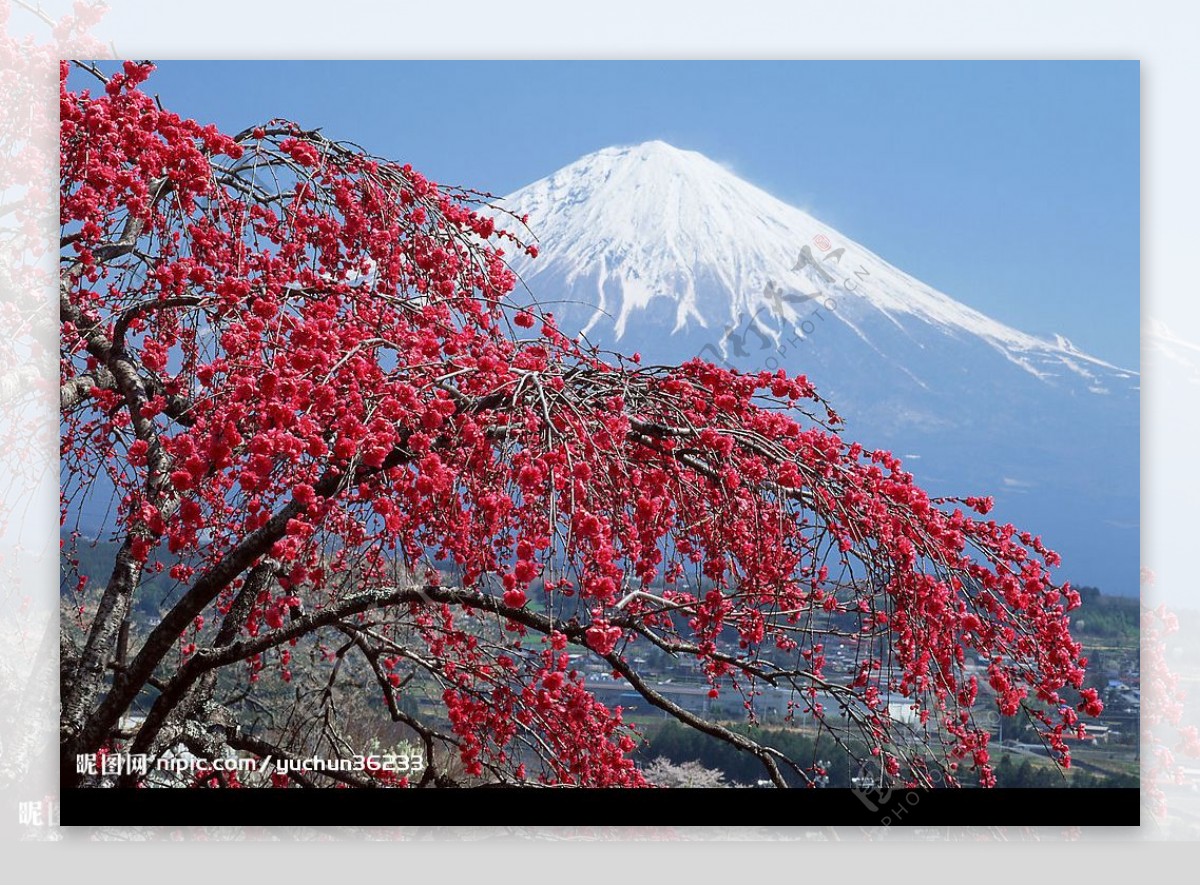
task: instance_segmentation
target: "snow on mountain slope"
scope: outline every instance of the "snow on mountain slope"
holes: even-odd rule
[[[857,297],[840,319],[859,330],[870,314],[885,316],[901,329],[914,319],[953,335],[976,336],[1037,377],[1070,372],[1087,379],[1118,368],[1077,350],[1067,339],[1044,340],[1011,328],[923,284],[801,210],[744,181],[700,153],[678,149],[660,140],[634,146],[607,148],[589,155],[505,198],[504,206],[518,215],[527,214],[540,246],[538,260],[518,260],[513,266],[527,278],[554,279],[578,302],[561,306],[543,289],[534,293],[591,337],[608,330],[617,343],[626,339],[631,323],[652,306],[669,321],[671,333],[704,330],[722,335],[728,323],[754,316],[757,328],[777,339],[808,312],[803,296],[836,287],[839,276],[869,283],[857,286]]]
[[[743,370],[783,369],[806,374],[846,419],[849,436],[903,454],[917,477],[937,494],[995,493],[998,517],[1044,532],[1074,568],[1069,578],[1099,585],[1108,592],[1137,593],[1138,576],[1139,375],[1081,351],[1065,337],[1041,338],[1012,328],[926,285],[815,218],[759,189],[701,154],[655,142],[596,151],[502,200],[504,210],[527,218],[540,255],[512,261],[531,295],[569,333],[582,332],[596,345],[625,352],[640,351],[645,362],[676,363],[696,355]]]

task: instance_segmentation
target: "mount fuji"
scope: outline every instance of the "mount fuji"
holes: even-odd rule
[[[805,374],[845,419],[845,435],[873,447],[891,449],[934,494],[992,494],[998,503],[994,516],[1039,534],[1064,556],[1060,579],[1100,586],[1105,593],[1137,594],[1139,554],[1139,374],[1083,352],[1061,335],[1046,339],[1020,331],[931,288],[817,219],[750,184],[701,154],[654,141],[596,151],[501,200],[503,210],[527,218],[540,255],[511,262],[530,294],[568,334],[581,333],[598,346],[641,355],[644,363],[674,363],[697,356],[743,370],[780,369]]]

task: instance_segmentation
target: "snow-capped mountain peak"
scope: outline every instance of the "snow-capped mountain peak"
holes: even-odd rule
[[[503,206],[518,215],[528,214],[532,231],[539,239],[539,258],[514,263],[537,297],[543,305],[592,338],[610,339],[624,347],[640,336],[630,330],[652,323],[658,335],[668,332],[718,344],[724,355],[730,330],[749,320],[757,332],[779,341],[794,334],[814,306],[840,293],[837,318],[872,347],[881,349],[896,331],[921,337],[929,326],[947,335],[979,338],[1027,372],[1045,380],[1066,373],[1091,380],[1096,370],[1115,371],[1116,367],[1078,350],[1064,338],[1044,339],[1016,330],[925,285],[797,207],[785,203],[702,154],[655,140],[632,146],[609,147],[587,155],[504,199]]]
[[[1039,337],[1011,327],[915,279],[800,208],[787,204],[700,153],[655,141],[595,151],[504,198],[504,209],[527,218],[540,255],[512,262],[534,299],[556,314],[564,332],[584,332],[593,344],[626,352],[640,351],[646,363],[676,363],[697,356],[742,370],[804,373],[845,419],[854,438],[900,452],[922,483],[939,494],[992,493],[997,497],[997,518],[1042,531],[1072,567],[1067,577],[1124,593],[1137,593],[1138,449],[1139,377],[1080,350],[1064,336]]]

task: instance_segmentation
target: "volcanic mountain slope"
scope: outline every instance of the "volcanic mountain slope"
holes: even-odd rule
[[[1040,338],[1005,325],[918,281],[807,213],[755,187],[701,154],[655,142],[596,151],[507,197],[500,204],[509,212],[525,216],[539,246],[539,257],[513,260],[530,294],[570,332],[580,332],[600,347],[642,354],[643,362],[677,362],[697,355],[741,369],[783,368],[807,375],[846,419],[846,435],[900,454],[919,479],[938,494],[995,494],[998,516],[1042,534],[1065,555],[1064,578],[1100,585],[1108,593],[1136,593],[1138,561],[1138,374],[1082,352],[1064,337]]]

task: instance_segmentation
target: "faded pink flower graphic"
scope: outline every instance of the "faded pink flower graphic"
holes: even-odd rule
[[[23,799],[2,821],[24,838],[45,839],[58,836],[55,829],[57,782],[48,754],[54,746],[57,628],[56,587],[45,582],[57,559],[54,513],[56,478],[54,402],[57,346],[54,255],[57,251],[57,78],[59,57],[75,55],[98,57],[108,53],[89,33],[106,9],[97,3],[54,4],[49,10],[22,0],[0,0],[0,326],[5,332],[0,350],[0,584],[0,739],[0,789]]]

